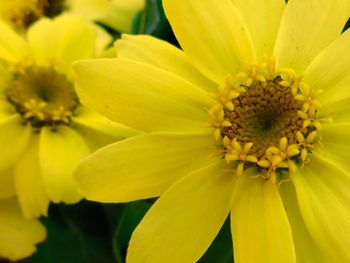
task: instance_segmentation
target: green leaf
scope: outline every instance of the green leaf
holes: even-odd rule
[[[137,201],[127,204],[124,208],[124,210],[114,234],[113,243],[113,248],[116,259],[118,263],[122,263],[125,262],[125,258],[129,241],[134,230],[149,209],[151,207],[152,203],[148,201]]]
[[[343,30],[343,32],[350,28],[350,20],[349,18]]]
[[[82,263],[89,263],[102,262],[104,263],[115,262],[111,242],[112,238],[107,220],[103,209],[100,204],[84,201],[74,206],[58,205],[51,205],[49,212],[49,217],[41,219],[47,228],[48,236],[47,241],[39,245],[37,253],[29,259],[21,261],[27,263]]]
[[[132,33],[135,34],[145,34],[152,35],[158,38],[166,40],[171,43],[178,45],[178,44],[172,30],[170,25],[165,15],[161,0],[147,0],[146,3],[145,9],[137,14],[133,20]]]
[[[198,262],[199,263],[230,263],[234,262],[233,259],[233,249],[229,218],[228,218],[215,239],[209,248],[206,252]]]

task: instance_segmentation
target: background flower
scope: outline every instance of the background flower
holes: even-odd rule
[[[0,0],[0,17],[5,20],[11,23],[18,28],[27,28],[35,21],[43,17],[47,17],[51,18],[64,13],[68,13],[81,16],[89,20],[102,22],[120,32],[130,32],[132,21],[136,13],[142,10],[144,4],[144,0],[115,0],[111,1],[107,0]]]
[[[36,217],[42,215],[46,215],[49,201],[58,202],[74,203],[82,199],[76,189],[72,176],[72,172],[81,159],[102,145],[137,133],[122,125],[114,123],[96,113],[80,105],[74,90],[74,79],[70,66],[73,61],[82,58],[90,58],[95,56],[96,29],[79,17],[64,15],[51,20],[43,19],[33,25],[28,31],[27,40],[18,35],[4,23],[0,22],[0,30],[4,36],[0,41],[0,56],[2,60],[1,77],[1,122],[0,126],[1,140],[1,147],[8,150],[2,154],[0,169],[2,176],[12,176],[19,202],[25,217]]]

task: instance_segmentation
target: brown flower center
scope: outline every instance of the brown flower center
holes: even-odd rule
[[[253,142],[251,150],[259,160],[263,155],[270,146],[278,145],[281,138],[286,137],[290,144],[298,143],[295,136],[296,132],[302,129],[303,123],[303,119],[299,116],[298,111],[302,110],[303,103],[295,99],[291,92],[291,88],[280,86],[281,77],[277,77],[273,80],[269,80],[265,82],[257,82],[253,84],[243,93],[238,97],[232,101],[234,106],[234,110],[224,109],[225,117],[233,126],[223,128],[221,133],[222,137],[226,136],[230,139],[235,139],[241,143]]]
[[[65,0],[6,0],[1,3],[0,9],[0,17],[14,25],[17,29],[22,30],[27,28],[33,23],[42,17],[53,17],[58,15],[64,11],[65,7]]]
[[[7,96],[8,100],[15,108],[18,113],[22,115],[25,120],[30,122],[35,127],[40,127],[45,125],[54,126],[58,124],[70,124],[72,114],[77,106],[79,105],[78,98],[74,90],[74,86],[67,78],[64,74],[59,73],[55,70],[51,68],[41,67],[30,67],[21,72],[15,73],[9,84],[7,91]]]

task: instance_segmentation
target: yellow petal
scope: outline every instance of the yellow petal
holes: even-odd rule
[[[350,123],[350,97],[348,97],[344,99],[337,98],[335,102],[327,103],[327,101],[325,98],[322,102],[324,103],[317,113],[319,118],[332,118],[332,122],[335,123],[339,123],[346,122]]]
[[[324,50],[314,59],[305,72],[305,81],[309,84],[311,88],[324,90],[317,98],[322,104],[323,112],[333,109],[327,104],[331,104],[340,100],[350,97],[350,92],[348,87],[350,86],[350,55],[348,51],[350,44],[350,29],[344,33],[340,37]]]
[[[115,58],[117,55],[116,50],[114,46],[111,46],[107,48],[100,54],[99,54],[98,58]]]
[[[282,183],[280,187],[280,192],[286,212],[287,212],[289,222],[291,226],[292,232],[296,253],[296,262],[311,263],[331,262],[329,258],[327,262],[327,260],[316,244],[313,240],[308,231],[306,227],[303,219],[300,213],[300,209],[298,204],[294,186],[291,182],[287,183]]]
[[[93,25],[85,21],[79,16],[62,15],[52,20],[45,19],[40,20],[29,29],[28,38],[34,57],[38,59],[41,63],[58,62],[58,66],[63,62],[63,67],[69,70],[72,62],[84,58],[92,58],[95,54],[95,49],[96,45],[95,40],[96,32]]]
[[[0,198],[6,198],[15,196],[16,192],[15,193],[14,180],[12,167],[0,173]]]
[[[300,73],[304,71],[311,61],[325,48],[340,35],[349,16],[350,6],[349,0],[307,0],[292,0],[288,2],[287,7],[283,16],[279,33],[276,42],[275,52],[277,68],[292,68]]]
[[[285,8],[285,0],[267,0],[263,1],[259,0],[233,0],[233,2],[236,6],[243,19],[246,24],[250,34],[255,51],[257,59],[259,60],[263,59],[264,55],[270,56],[273,54],[273,50],[279,27],[282,15]]]
[[[96,149],[100,147],[117,141],[123,139],[136,135],[141,133],[126,126],[112,121],[103,116],[84,107],[79,107],[75,112],[73,117],[74,127],[77,132],[84,137],[86,142],[89,143],[90,148]]]
[[[127,33],[131,32],[133,20],[136,14],[143,9],[146,1],[144,0],[130,0],[124,1],[116,0],[112,0],[112,6],[108,9],[108,13],[104,16],[99,18],[99,21],[118,31]]]
[[[97,201],[110,202],[126,202],[134,200],[155,197],[161,195],[172,183],[193,170],[203,166],[214,158],[215,144],[212,134],[208,133],[184,134],[151,134],[134,137],[105,147],[95,153],[85,160],[78,168],[75,175],[81,192],[86,198]]]
[[[56,131],[52,131],[51,128],[47,127],[42,128],[40,136],[39,159],[41,171],[46,189],[50,198],[54,202],[74,203],[80,200],[81,196],[77,193],[76,185],[73,179],[73,172],[80,161],[90,153],[90,151],[81,137],[75,131],[68,127],[64,126],[59,126]]]
[[[99,58],[101,56],[102,58],[105,53],[107,48],[112,44],[113,40],[112,36],[103,28],[100,26],[93,24],[96,34],[95,46],[96,54]]]
[[[241,263],[250,262],[272,263],[279,262],[295,262],[295,256],[293,240],[289,222],[276,186],[271,180],[264,180],[259,177],[254,179],[252,176],[257,171],[253,170],[249,170],[237,179],[234,194],[231,216],[231,228],[234,246],[234,252],[235,262]]]
[[[323,125],[321,132],[320,130],[320,135],[322,139],[322,146],[319,150],[322,154],[336,161],[346,169],[348,170],[350,169],[350,165],[349,161],[350,157],[350,123],[341,123],[337,124]]]
[[[156,131],[191,130],[203,127],[203,123],[207,121],[208,115],[204,107],[209,107],[213,102],[206,93],[183,79],[165,71],[146,64],[122,59],[100,59],[100,60],[77,62],[74,67],[77,77],[77,90],[80,98],[83,104],[115,121],[120,122],[136,129],[143,131]]]
[[[5,24],[5,22],[1,21],[0,22],[0,30],[1,34],[0,43],[0,58],[6,60],[4,61],[17,62],[21,60],[26,57],[29,53],[29,49],[27,44],[21,36],[16,33],[15,32],[15,31],[11,29],[9,25]]]
[[[347,171],[342,169],[334,163],[313,152],[309,163],[296,173],[292,178],[295,185],[299,206],[306,226],[315,242],[326,255],[331,259],[329,262],[350,262],[349,248],[350,244],[350,212],[349,208],[350,200],[350,196],[349,192],[350,186],[350,175]]]
[[[228,167],[220,160],[212,164],[194,172],[185,177],[172,186],[153,206],[146,215],[136,229],[130,241],[127,258],[127,262],[132,263],[140,262],[147,263],[160,263],[167,262],[171,263],[186,262],[196,262],[207,249],[219,231],[229,213],[231,203],[234,180],[233,174],[224,170]]]
[[[12,115],[6,119],[0,121],[0,149],[3,149],[0,154],[0,171],[4,171],[10,167],[18,160],[25,150],[29,141],[31,134],[31,128],[29,125],[25,125],[21,124],[22,120],[20,116],[16,115]]]
[[[163,3],[166,14],[181,46],[190,59],[198,68],[202,72],[208,77],[218,83],[222,82],[228,73],[235,72],[246,60],[253,61],[253,50],[251,41],[245,25],[236,8],[230,0],[222,0],[219,5],[217,0],[189,0],[185,1],[169,0],[164,0]]]
[[[46,237],[46,232],[44,227],[40,223],[40,222],[34,219],[25,219],[21,214],[21,212],[15,199],[2,199],[0,202],[0,258],[7,258],[14,261],[29,256],[36,251],[35,245],[38,243],[43,241]]]
[[[212,92],[217,91],[217,85],[206,78],[192,65],[190,61],[185,55],[183,51],[164,41],[150,36],[145,35],[133,36],[124,34],[121,40],[118,40],[115,45],[117,50],[117,56],[121,58],[133,60],[149,64],[166,70],[190,82],[201,89]]]
[[[25,153],[17,163],[14,170],[15,176],[15,183],[18,200],[22,210],[24,216],[28,218],[36,217],[40,217],[42,215],[47,215],[47,211],[49,203],[49,199],[44,186],[42,177],[40,172],[39,161],[38,136],[33,134],[30,145]]]
[[[144,7],[145,0],[129,0],[125,1],[115,0],[67,0],[69,7],[71,13],[77,14],[89,20],[96,20],[120,32],[130,32],[132,27],[132,23],[135,15]]]
[[[37,62],[43,63],[46,62],[47,64],[49,59],[53,59],[55,55],[55,46],[58,40],[51,35],[54,34],[58,34],[57,31],[59,29],[55,29],[55,32],[52,32],[53,22],[52,20],[46,18],[42,18],[41,20],[35,23],[28,29],[27,34],[27,38],[33,55]]]
[[[108,9],[112,7],[111,6],[110,0],[66,0],[69,6],[69,10],[74,14],[77,14],[89,20],[96,20],[106,15],[108,11]]]

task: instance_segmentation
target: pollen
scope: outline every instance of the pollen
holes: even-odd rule
[[[60,124],[69,125],[71,122],[71,118],[75,110],[79,103],[73,84],[69,81],[65,75],[58,72],[54,68],[40,67],[30,67],[14,73],[12,78],[9,82],[7,90],[7,98],[14,108],[23,118],[24,122],[28,122],[34,127],[50,126],[54,127]]]
[[[286,181],[285,175],[295,172],[298,165],[303,165],[309,161],[308,155],[320,141],[317,130],[321,129],[322,123],[332,121],[328,119],[317,119],[317,112],[321,105],[317,100],[317,96],[323,91],[319,90],[311,90],[308,85],[293,69],[284,69],[279,72],[275,71],[274,59],[270,58],[260,64],[246,63],[243,70],[235,75],[229,74],[218,88],[218,93],[213,95],[217,102],[209,111],[211,125],[214,129],[215,138],[222,141],[223,157],[227,163],[232,163],[238,175],[242,175],[245,169],[255,167],[260,171],[260,175],[265,179],[269,179],[278,184],[282,181]]]

